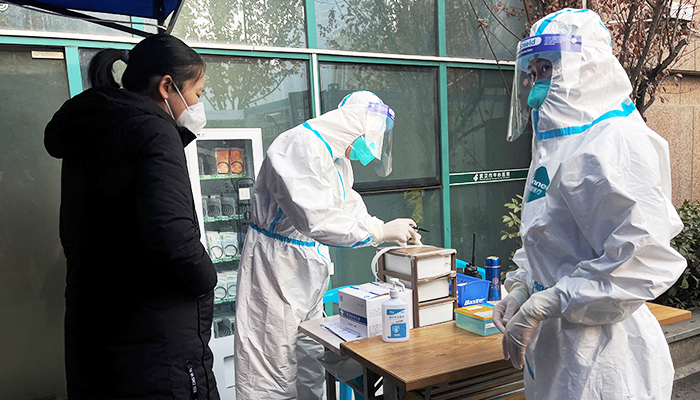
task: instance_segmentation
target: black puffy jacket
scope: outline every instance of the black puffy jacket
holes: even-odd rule
[[[183,147],[195,138],[189,130],[182,128],[150,98],[123,90],[100,88],[88,90],[66,102],[47,125],[45,132],[45,147],[52,156],[62,159],[60,234],[68,265],[66,298],[65,338],[68,393],[70,399],[219,399],[212,370],[213,358],[208,345],[213,314],[213,289],[216,283],[216,271],[201,242]]]

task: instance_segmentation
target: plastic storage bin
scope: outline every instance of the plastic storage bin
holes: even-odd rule
[[[465,329],[482,336],[486,336],[498,333],[499,332],[492,320],[493,310],[494,308],[479,304],[456,309],[455,311],[456,319],[456,323],[458,327]]]
[[[487,301],[489,286],[489,282],[485,280],[476,278],[462,274],[457,273],[457,286],[458,308],[476,304],[480,304]]]

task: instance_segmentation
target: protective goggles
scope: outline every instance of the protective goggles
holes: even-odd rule
[[[581,37],[576,35],[544,34],[526,38],[519,42],[516,60],[515,78],[513,84],[507,140],[512,142],[524,133],[532,131],[531,117],[533,109],[538,110],[545,101],[553,81],[557,87],[572,87],[574,82],[578,80],[578,73],[580,65]]]

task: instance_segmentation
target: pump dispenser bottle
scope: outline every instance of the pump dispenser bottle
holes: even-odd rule
[[[390,299],[382,302],[382,331],[383,341],[388,342],[401,342],[409,340],[408,315],[408,303],[404,300],[399,298],[399,289],[396,285],[400,285],[404,292],[406,287],[400,282],[398,278],[391,278],[390,282],[394,285],[390,291]]]

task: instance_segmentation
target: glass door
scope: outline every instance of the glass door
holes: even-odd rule
[[[62,49],[0,46],[0,108],[2,115],[0,154],[0,344],[0,360],[0,377],[1,397],[16,399],[65,398],[65,384],[63,330],[66,263],[59,237],[60,178],[61,161],[51,157],[44,148],[44,128],[53,115],[69,97],[66,62]]]

